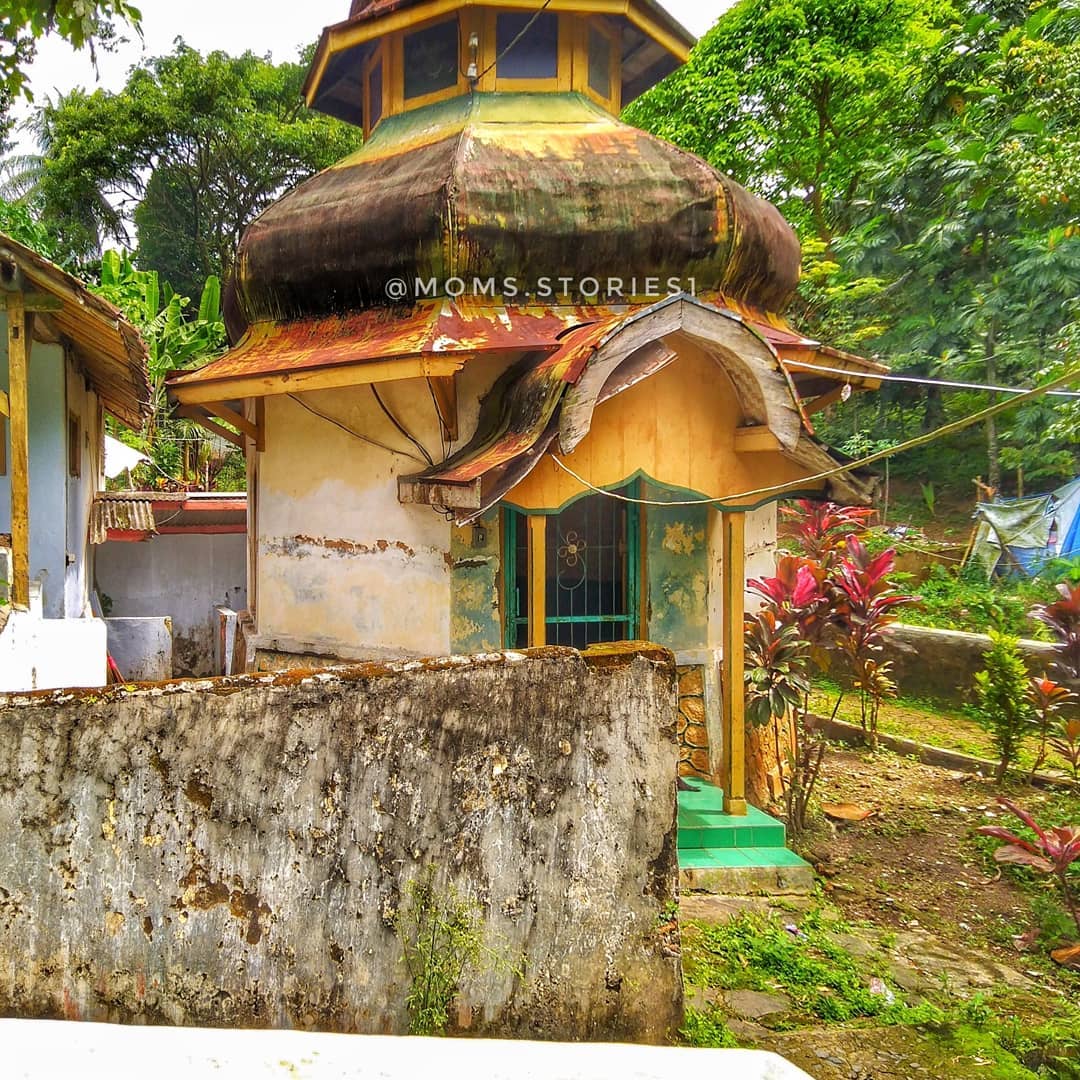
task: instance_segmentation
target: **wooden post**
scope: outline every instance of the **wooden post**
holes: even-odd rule
[[[29,608],[29,500],[28,367],[33,316],[26,314],[22,292],[14,292],[7,295],[8,360],[11,457],[10,472],[12,560],[11,600],[13,608],[25,610]]]
[[[745,815],[747,811],[745,771],[744,642],[745,544],[745,514],[740,512],[734,513],[723,512],[721,524],[723,543],[722,581],[723,593],[723,672],[722,679],[724,748],[722,785],[724,793],[724,810],[731,815]]]
[[[528,520],[528,556],[530,572],[529,603],[529,646],[535,648],[546,645],[546,532],[547,517],[542,515],[529,515]]]

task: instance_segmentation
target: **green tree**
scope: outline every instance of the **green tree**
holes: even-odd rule
[[[361,139],[356,129],[304,109],[300,93],[305,67],[299,63],[274,64],[249,52],[235,58],[218,51],[205,56],[179,42],[171,55],[149,59],[134,70],[119,93],[74,91],[45,106],[38,115],[37,130],[42,149],[42,172],[36,190],[43,216],[56,223],[62,245],[79,259],[91,259],[108,240],[130,245],[128,222],[133,214],[140,267],[154,267],[183,294],[196,295],[207,275],[227,275],[240,235],[253,218],[290,187],[353,150]]]
[[[943,0],[740,0],[698,43],[688,64],[627,108],[626,119],[706,158],[713,165],[775,203],[804,237],[814,236],[826,242],[845,229],[851,205],[858,196],[865,162],[887,141],[916,122],[918,105],[909,88],[917,80],[920,54],[937,38],[933,25],[938,8],[949,10]]]
[[[5,0],[3,19],[0,23],[0,146],[10,128],[8,116],[11,105],[20,95],[32,100],[26,70],[34,56],[36,39],[51,33],[58,34],[78,50],[87,46],[96,64],[96,50],[101,47],[108,48],[117,39],[119,27],[126,23],[138,31],[141,19],[140,10],[123,0]]]

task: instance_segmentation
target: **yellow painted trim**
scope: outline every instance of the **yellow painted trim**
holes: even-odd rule
[[[6,417],[10,417],[10,407],[8,395],[4,391],[0,390],[0,416]]]
[[[324,389],[331,389],[404,379],[452,376],[464,366],[466,356],[459,354],[454,358],[381,360],[332,367],[253,376],[225,378],[172,387],[169,395],[182,404],[199,405],[231,401],[246,397],[256,398]]]
[[[745,577],[745,515],[741,513],[723,513],[721,519],[722,541],[722,584],[723,600],[722,623],[723,773],[724,811],[734,815],[745,815],[747,811],[745,765],[744,609]]]
[[[536,648],[546,645],[546,516],[531,514],[528,518],[528,557],[530,586],[529,591],[529,611],[528,630],[530,647]]]
[[[367,138],[382,119],[388,115],[387,90],[387,74],[389,67],[386,61],[387,47],[385,42],[379,42],[373,50],[364,65],[362,76],[362,115],[365,138]],[[382,95],[380,119],[374,126],[370,124],[371,111],[370,90],[370,76],[373,70],[381,62],[382,64]]]
[[[496,78],[495,91],[504,92],[558,92],[560,88],[559,79],[520,79]]]
[[[394,97],[401,103],[396,112],[419,108],[458,96],[468,92],[468,83],[462,73],[468,63],[465,57],[467,40],[464,36],[462,20],[456,12],[449,18],[433,18],[417,22],[406,30],[396,34],[394,40],[396,44],[395,62],[392,67],[396,92]],[[456,21],[458,36],[457,80],[453,85],[442,90],[411,98],[404,97],[404,43],[407,36],[422,30],[451,21]]]
[[[770,429],[763,425],[749,427],[737,428],[734,433],[734,449],[740,453],[765,452],[778,452],[782,451],[782,445]]]
[[[491,13],[492,4],[496,4],[498,10],[535,10],[536,0],[433,0],[426,4],[354,25],[346,23],[327,29],[325,50],[316,55],[315,67],[306,99],[309,106],[314,101],[330,58],[339,53],[378,38],[414,28],[448,15],[479,7]],[[633,0],[552,0],[548,10],[569,15],[586,14],[624,16],[636,27],[683,63],[689,58],[691,46],[666,30]],[[489,59],[480,65],[481,71],[494,56],[489,52]],[[621,49],[617,47],[616,52],[621,58]]]
[[[29,609],[29,488],[28,373],[33,317],[25,312],[22,292],[8,293],[6,305],[8,342],[10,432],[11,455],[10,484],[12,563],[11,602],[14,609]]]
[[[612,114],[617,115],[621,98],[621,43],[616,33],[597,18],[584,21],[582,34],[583,42],[583,54],[580,78],[575,80],[577,89]],[[589,36],[592,28],[608,39],[611,59],[609,65],[609,85],[612,94],[607,97],[598,94],[591,86],[589,75]]]

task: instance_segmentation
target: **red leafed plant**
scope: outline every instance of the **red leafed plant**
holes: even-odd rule
[[[1050,728],[1052,720],[1063,707],[1075,700],[1076,695],[1069,689],[1050,678],[1044,673],[1043,677],[1031,676],[1026,697],[1034,709],[1036,726],[1040,737],[1040,745],[1031,773],[1032,779],[1045,762],[1048,754],[1048,744],[1053,745],[1050,740]]]
[[[999,797],[999,804],[1020,819],[1035,835],[1035,841],[1026,839],[1001,826],[984,826],[977,831],[1005,842],[994,852],[996,862],[1023,866],[1052,877],[1057,883],[1066,907],[1072,916],[1080,933],[1080,908],[1070,880],[1070,873],[1074,864],[1080,864],[1080,825],[1061,826],[1044,829],[1038,825],[1030,813],[1008,800]]]
[[[1074,780],[1080,780],[1080,718],[1073,717],[1061,721],[1061,736],[1050,740],[1050,746],[1065,759],[1070,766]]]
[[[1056,649],[1060,657],[1059,665],[1067,678],[1080,678],[1080,583],[1073,585],[1063,581],[1056,587],[1061,599],[1051,604],[1035,606],[1028,614],[1045,624],[1053,633],[1057,639]]]
[[[847,538],[851,535],[865,532],[872,517],[876,513],[873,509],[841,506],[831,502],[816,503],[806,499],[797,500],[794,507],[781,507],[781,513],[795,521],[795,532],[806,555],[826,565],[830,565],[844,548]]]
[[[892,586],[888,578],[895,566],[895,550],[889,549],[872,557],[860,540],[852,535],[846,539],[846,552],[832,578],[836,595],[835,620],[840,629],[838,644],[851,661],[855,688],[859,691],[861,726],[871,746],[876,746],[878,714],[882,700],[896,695],[896,687],[891,678],[891,664],[879,659],[888,626],[897,621],[896,608],[915,601],[915,597],[900,592]]]

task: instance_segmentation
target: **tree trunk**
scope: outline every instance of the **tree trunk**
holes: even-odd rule
[[[1000,449],[996,418],[992,415],[986,421],[988,464],[988,484],[994,490],[1000,492],[1001,478]],[[985,365],[987,382],[992,385],[997,385],[998,375],[996,349],[996,324],[992,321],[985,338]],[[998,395],[991,393],[990,398],[991,405],[996,404]]]

